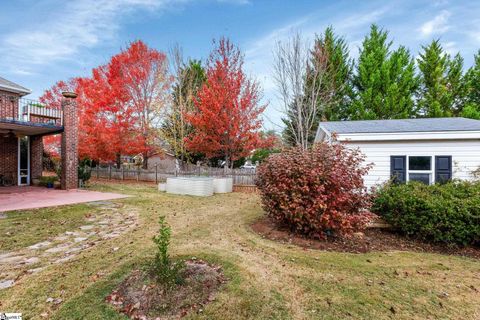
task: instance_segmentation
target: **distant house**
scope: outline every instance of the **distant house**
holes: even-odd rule
[[[415,180],[430,184],[451,179],[473,179],[472,172],[480,167],[480,121],[471,119],[459,118],[424,118],[420,119],[320,122],[315,141],[338,141],[351,148],[359,148],[366,157],[366,163],[373,163],[373,167],[365,177],[365,184],[369,187],[388,181],[392,176],[399,181],[403,182]]]
[[[165,171],[169,171],[174,172],[176,168],[176,160],[175,156],[171,153],[167,152],[162,152],[153,155],[148,158],[148,168],[151,169],[155,169],[156,165],[158,170]]]

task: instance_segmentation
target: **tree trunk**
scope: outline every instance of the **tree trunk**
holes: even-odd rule
[[[225,157],[224,169],[223,172],[224,170],[224,175],[226,175],[227,171],[227,170],[229,167],[229,158],[227,154]]]
[[[121,168],[121,163],[122,165],[121,159],[121,155],[122,154],[118,153],[116,155],[116,168],[119,169]]]
[[[147,154],[145,154],[143,155],[143,159],[142,168],[144,169],[148,169],[148,158],[149,158]]]

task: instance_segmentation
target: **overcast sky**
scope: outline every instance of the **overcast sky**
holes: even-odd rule
[[[3,0],[0,15],[0,76],[32,89],[31,98],[36,98],[57,81],[71,77],[88,75],[92,68],[104,63],[132,40],[140,39],[158,50],[167,51],[177,43],[182,46],[186,56],[204,60],[211,49],[212,38],[227,36],[237,43],[245,54],[247,72],[260,81],[264,89],[264,102],[269,104],[265,117],[265,128],[276,128],[280,121],[274,83],[272,79],[272,50],[276,42],[298,31],[310,39],[330,25],[347,40],[353,57],[358,56],[358,48],[372,23],[376,23],[389,31],[395,46],[406,45],[416,57],[421,46],[439,37],[443,46],[450,54],[461,53],[467,67],[471,65],[474,53],[480,48],[480,1],[424,1],[416,0],[394,1],[360,1],[204,0],[44,0]]]

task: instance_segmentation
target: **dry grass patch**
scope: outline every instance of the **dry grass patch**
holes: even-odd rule
[[[213,301],[199,311],[188,314],[187,319],[410,319],[474,319],[480,312],[480,262],[474,259],[436,254],[395,252],[356,254],[319,251],[264,239],[250,229],[250,225],[263,214],[256,195],[238,193],[201,198],[160,194],[152,186],[103,184],[94,187],[95,189],[129,194],[137,196],[122,200],[122,210],[135,210],[138,214],[138,226],[117,238],[103,241],[90,250],[82,253],[75,259],[59,265],[51,265],[39,273],[26,276],[12,288],[0,291],[1,310],[23,312],[26,318],[40,318],[41,313],[52,319],[126,319],[104,299],[134,270],[141,268],[152,259],[154,252],[152,238],[158,228],[157,222],[160,215],[165,215],[173,231],[171,249],[176,258],[198,258],[220,266],[229,281],[218,293]],[[63,299],[59,304],[45,302],[49,297]]]

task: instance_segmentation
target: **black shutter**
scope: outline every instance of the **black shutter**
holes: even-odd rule
[[[452,179],[452,157],[450,156],[436,156],[435,159],[435,182],[438,183],[443,183],[448,181]]]
[[[391,156],[391,176],[393,181],[397,183],[405,183],[406,181],[406,156]]]

